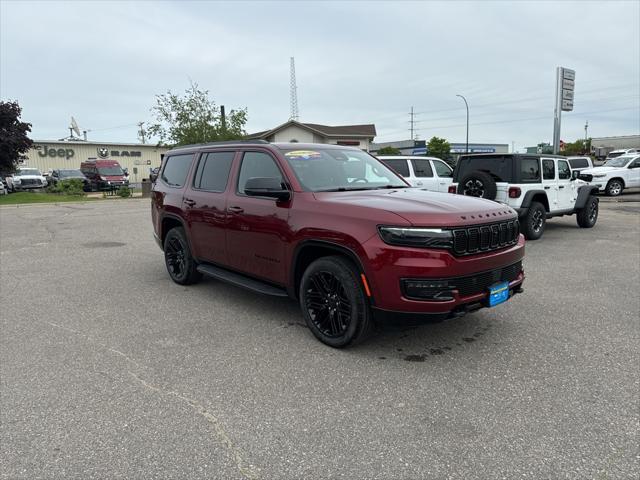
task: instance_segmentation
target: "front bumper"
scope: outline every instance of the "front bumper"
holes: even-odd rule
[[[458,257],[445,250],[411,248],[386,245],[377,235],[363,245],[369,260],[365,264],[365,272],[372,294],[371,304],[376,310],[413,315],[433,315],[444,318],[457,315],[457,312],[466,312],[475,305],[483,306],[483,302],[488,298],[488,284],[483,283],[486,274],[499,270],[504,270],[522,261],[524,254],[524,238],[521,234],[517,243],[513,246],[494,251]],[[407,298],[402,288],[403,279],[446,280],[451,278],[453,284],[459,283],[453,280],[465,279],[478,284],[480,291],[468,288],[464,291],[453,289],[450,300],[438,301]],[[524,270],[520,269],[508,278],[510,291],[517,293],[524,280]]]

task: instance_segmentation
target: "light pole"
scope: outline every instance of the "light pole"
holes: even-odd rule
[[[463,95],[457,94],[456,95],[456,96],[462,98],[465,104],[466,108],[466,146],[465,153],[469,154],[469,109],[468,104],[466,99]]]

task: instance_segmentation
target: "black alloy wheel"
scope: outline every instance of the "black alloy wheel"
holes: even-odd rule
[[[360,272],[350,260],[341,256],[330,256],[317,259],[308,266],[301,279],[299,289],[300,304],[305,321],[310,330],[321,342],[336,348],[344,347],[362,340],[369,334],[373,327],[373,320]]]
[[[182,227],[175,227],[168,232],[165,238],[164,247],[165,261],[168,273],[173,281],[182,285],[187,285],[195,283],[200,280],[201,275],[197,270],[197,265],[191,254],[186,236]]]
[[[480,180],[476,179],[469,179],[464,185],[464,195],[482,198],[485,194],[485,189],[484,185]]]
[[[337,338],[344,334],[351,321],[352,311],[351,303],[340,280],[331,271],[319,271],[309,276],[308,285],[306,289],[305,302],[308,314],[317,329],[324,335],[331,338]]]
[[[524,235],[527,240],[534,240],[538,239],[543,235],[546,223],[546,209],[540,202],[532,202],[526,216],[521,224]]]
[[[577,223],[579,227],[584,228],[592,228],[596,224],[598,216],[599,210],[599,200],[594,195],[590,195],[584,207],[577,212]]]
[[[473,171],[463,177],[462,178],[458,186],[458,193],[469,196],[488,199],[492,200],[496,198],[497,190],[496,180],[488,172],[477,170],[478,171]]]

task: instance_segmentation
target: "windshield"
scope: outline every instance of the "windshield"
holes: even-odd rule
[[[387,188],[408,188],[407,184],[400,179],[394,172],[372,156],[360,150],[326,148],[298,149],[281,149],[288,163],[292,168],[299,182],[305,190],[314,192],[329,191],[369,190]]]
[[[603,166],[612,167],[624,167],[630,161],[636,157],[628,156],[620,156],[613,159],[608,160],[605,162]]]
[[[14,174],[17,176],[41,176],[41,172],[37,169],[20,169]]]
[[[103,167],[99,167],[98,169],[98,173],[102,175],[109,176],[122,176],[124,173],[120,166],[116,165],[115,166]]]
[[[76,177],[84,177],[84,176],[80,170],[59,170],[59,177],[63,178]]]

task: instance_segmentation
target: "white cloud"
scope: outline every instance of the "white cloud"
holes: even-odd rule
[[[581,138],[586,119],[592,136],[639,133],[640,129],[640,2],[321,2],[139,2],[1,2],[0,7],[0,97],[20,100],[25,120],[32,122],[35,138],[58,138],[64,136],[70,115],[74,115],[96,140],[136,141],[134,123],[151,120],[149,110],[157,93],[185,90],[191,78],[210,91],[213,99],[228,106],[249,108],[249,131],[263,130],[285,121],[289,112],[289,57],[295,55],[301,120],[329,124],[376,123],[380,141],[408,138],[409,107],[416,107],[419,137],[443,136],[455,142],[464,139],[465,109],[457,93],[467,96],[471,114],[470,141],[511,143],[521,146],[551,140],[555,67],[561,65],[577,70],[575,111],[563,116],[563,139]]]

